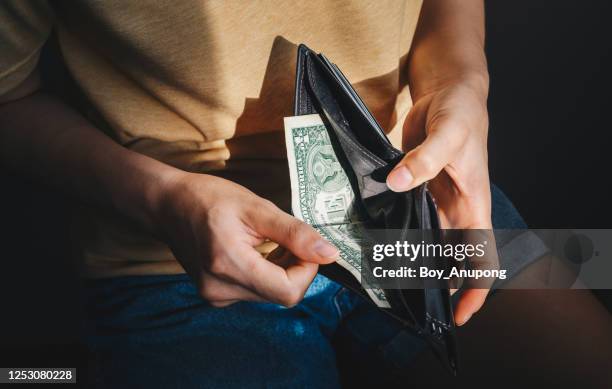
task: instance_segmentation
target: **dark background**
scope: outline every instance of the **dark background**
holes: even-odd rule
[[[492,178],[512,199],[531,227],[546,228],[612,228],[609,184],[611,155],[609,140],[611,45],[610,5],[607,1],[498,0],[487,2],[487,49],[491,76],[490,111],[490,161]],[[78,341],[80,306],[79,282],[70,261],[67,215],[70,211],[63,197],[48,188],[19,179],[4,170],[0,170],[2,186],[0,193],[0,224],[3,228],[0,273],[0,366],[83,366],[83,350]],[[609,305],[610,293],[599,291],[598,296]]]
[[[491,79],[491,89],[489,102],[490,118],[490,163],[492,179],[508,194],[532,228],[611,228],[610,181],[612,163],[610,139],[610,96],[612,60],[611,42],[612,30],[610,19],[612,6],[606,1],[510,0],[487,1],[487,49]]]

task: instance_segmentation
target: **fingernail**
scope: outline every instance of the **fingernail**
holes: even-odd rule
[[[414,179],[410,171],[406,166],[402,165],[402,166],[396,168],[388,175],[387,180],[387,185],[391,190],[396,192],[409,190],[410,186]]]
[[[314,247],[314,251],[320,256],[324,258],[335,258],[337,257],[339,253],[338,249],[325,240],[320,240],[315,243]]]

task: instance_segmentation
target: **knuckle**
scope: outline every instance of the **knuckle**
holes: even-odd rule
[[[253,217],[259,218],[268,216],[268,217],[272,215],[279,210],[277,206],[271,201],[263,198],[259,198],[248,208],[252,210],[253,214]]]
[[[275,219],[277,212],[279,212],[279,208],[271,201],[267,199],[262,198],[258,198],[253,201],[249,201],[244,208],[244,214],[246,218],[249,222],[253,223],[257,221],[262,222],[268,222]]]
[[[309,227],[303,222],[296,219],[288,225],[287,230],[287,236],[290,241],[296,241],[307,235],[310,231]]]
[[[304,295],[305,291],[297,287],[293,286],[286,289],[282,295],[280,299],[281,300],[281,304],[289,308],[297,305],[302,299]]]
[[[286,228],[286,233],[285,231],[288,240],[290,241],[294,241],[298,236],[299,238],[299,228],[297,223],[289,223]]]
[[[271,201],[267,199],[262,198],[261,200],[261,204],[259,204],[260,207],[265,210],[274,210],[274,211],[278,209],[277,205]]]
[[[427,153],[423,152],[420,152],[415,155],[415,161],[419,169],[424,175],[426,179],[433,178],[437,174],[436,167],[437,165],[435,159]]]

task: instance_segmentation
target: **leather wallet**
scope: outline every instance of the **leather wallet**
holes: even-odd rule
[[[345,169],[355,193],[355,201],[367,228],[400,230],[405,231],[411,229],[438,230],[439,226],[435,205],[425,185],[420,186],[408,192],[398,193],[391,191],[386,184],[386,176],[405,154],[394,148],[379,124],[338,67],[321,54],[317,54],[303,44],[298,47],[294,115],[319,114],[329,134],[336,154]],[[455,374],[457,370],[457,355],[451,299],[448,289],[430,288],[404,290],[399,288],[383,290],[391,308],[379,308],[423,338],[442,362]],[[350,289],[372,302],[358,280],[347,270],[337,264],[320,266],[320,273]]]

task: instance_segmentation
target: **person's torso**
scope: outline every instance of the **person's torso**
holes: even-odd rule
[[[214,174],[233,180],[288,210],[290,191],[282,126],[283,117],[292,115],[296,49],[298,44],[305,43],[314,50],[323,52],[341,68],[384,128],[390,130],[402,114],[408,95],[401,75],[418,18],[421,0],[363,2],[314,0],[306,2],[236,1],[223,2],[192,0],[170,2],[150,1],[86,1],[53,3],[57,21],[57,34],[63,58],[72,76],[114,138],[124,146],[186,170]],[[89,215],[79,226],[86,262],[96,268],[101,261],[118,263],[119,274],[142,271],[122,271],[137,263],[150,263],[159,270],[141,270],[146,273],[167,271],[155,262],[171,259],[167,250],[144,248],[143,238],[124,238],[133,233],[118,226],[111,216]],[[106,271],[94,269],[86,272],[98,276]]]

